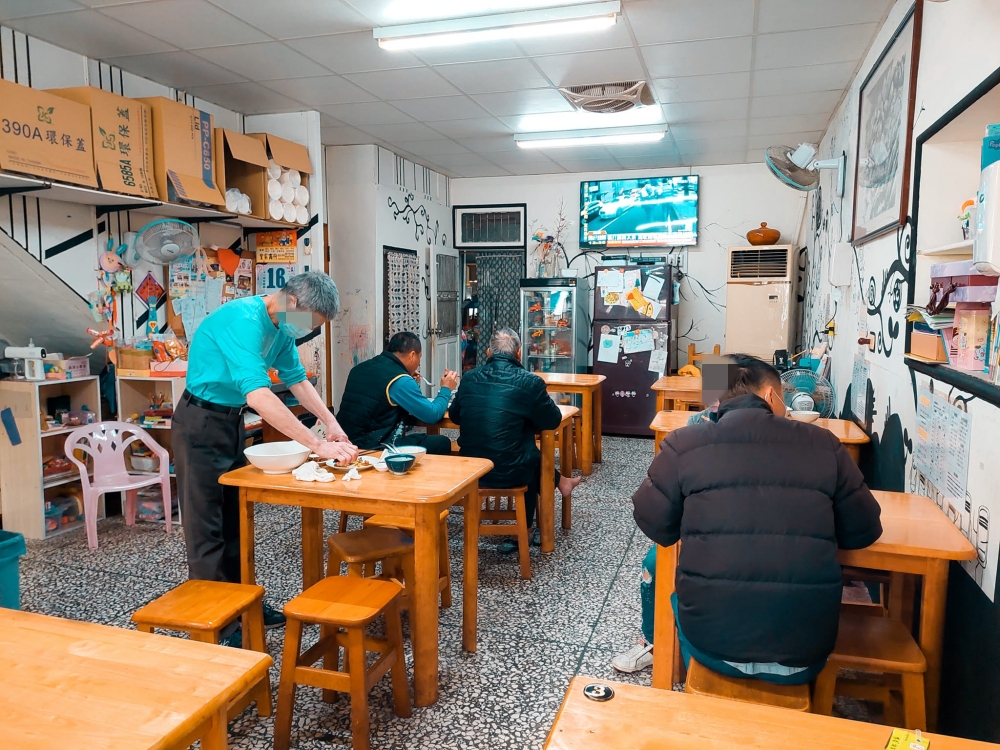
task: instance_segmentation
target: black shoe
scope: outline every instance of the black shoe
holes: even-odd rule
[[[241,649],[243,647],[242,634],[242,629],[238,626],[230,635],[222,637],[219,642],[219,644],[224,646]]]
[[[530,531],[529,542],[530,546],[540,547],[541,542],[540,535],[540,530],[537,528],[535,528]]]
[[[286,618],[283,613],[275,609],[264,603],[263,606],[263,616],[265,629],[269,630],[284,627],[286,623]]]

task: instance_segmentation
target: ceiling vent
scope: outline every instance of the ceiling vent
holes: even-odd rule
[[[562,87],[559,90],[576,109],[597,113],[615,113],[627,111],[639,106],[653,104],[654,100],[651,90],[645,81],[627,81],[621,82]]]

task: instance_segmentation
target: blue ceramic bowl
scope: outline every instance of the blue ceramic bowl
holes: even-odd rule
[[[416,460],[415,456],[411,454],[400,454],[387,455],[384,460],[390,472],[395,475],[405,475],[414,464]]]

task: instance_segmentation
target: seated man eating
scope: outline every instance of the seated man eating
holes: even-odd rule
[[[355,446],[365,450],[378,448],[381,444],[398,445],[421,445],[431,454],[446,455],[451,454],[451,440],[446,436],[417,433],[406,434],[408,420],[434,424],[443,418],[458,380],[457,372],[445,370],[441,379],[439,393],[433,400],[424,396],[418,383],[422,347],[420,339],[413,332],[400,332],[391,337],[386,351],[353,367],[349,374],[337,419]]]
[[[688,426],[668,434],[633,499],[635,521],[648,538],[665,547],[681,541],[676,577],[676,594],[672,597],[682,654],[687,665],[692,657],[715,672],[736,677],[751,677],[778,684],[806,684],[818,675],[835,645],[843,583],[836,550],[865,548],[881,537],[880,509],[849,454],[832,433],[821,427],[786,419],[780,376],[772,366],[747,355],[733,355],[728,391],[721,399],[716,420]],[[623,663],[614,665],[621,671],[634,671]]]
[[[492,335],[487,353],[488,359],[484,365],[466,373],[449,412],[450,419],[461,427],[459,442],[461,455],[489,459],[495,467],[479,481],[481,487],[508,488],[526,485],[525,504],[529,526],[533,525],[540,485],[541,454],[535,442],[537,431],[557,429],[562,420],[561,412],[549,395],[542,379],[526,371],[520,362],[521,346],[518,334],[509,328],[501,328]],[[581,478],[561,477],[557,469],[555,476],[556,485],[562,495],[569,495]],[[500,551],[511,552],[517,547],[505,542]],[[532,533],[532,544],[538,544],[538,530]]]

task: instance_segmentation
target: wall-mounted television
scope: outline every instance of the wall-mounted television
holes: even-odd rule
[[[581,183],[581,217],[580,247],[589,249],[687,246],[696,244],[698,236],[698,209],[699,175],[685,175],[667,177],[585,181]]]

